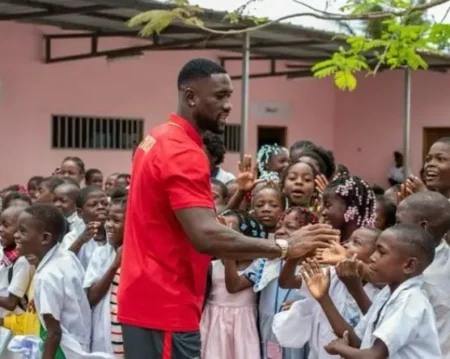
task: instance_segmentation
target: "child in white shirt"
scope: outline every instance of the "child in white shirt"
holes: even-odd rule
[[[450,202],[446,197],[438,192],[426,191],[428,192],[421,192],[410,195],[399,204],[396,215],[397,222],[401,223],[421,225],[432,235],[435,248],[435,256],[434,260],[424,272],[424,289],[429,299],[434,311],[438,332],[440,339],[441,349],[444,359],[450,359],[450,293],[448,289],[450,286],[450,247],[444,238],[450,229]]]
[[[297,268],[297,261],[288,260],[282,270],[279,281],[282,288],[299,289],[305,299],[295,302],[289,310],[281,312],[274,317],[273,330],[282,345],[293,347],[302,347],[309,342],[310,351],[307,358],[314,359],[324,359],[330,357],[324,349],[325,345],[335,338],[331,327],[326,317],[317,302],[311,296],[303,282],[301,275],[294,275]],[[362,266],[368,262],[375,249],[377,239],[382,231],[372,228],[359,228],[353,232],[347,243],[343,247],[337,243],[332,253],[325,254],[326,250],[319,256],[328,264],[337,264],[336,268],[331,268],[329,293],[339,312],[353,327],[357,325],[361,317],[365,311],[358,307],[359,302],[354,300],[344,282],[347,278],[341,278],[342,267],[350,262],[358,263]],[[371,283],[367,283],[362,294],[363,302],[367,302],[367,296],[372,297],[376,291]],[[345,260],[352,257],[351,261]],[[363,303],[363,307],[367,305]]]
[[[126,192],[118,190],[111,194],[111,203],[108,214],[107,220],[105,225],[107,234],[108,242],[105,246],[100,246],[95,250],[88,267],[83,285],[87,290],[89,302],[93,310],[92,316],[93,326],[92,343],[91,350],[106,352],[114,355],[115,358],[124,358],[122,331],[121,327],[117,319],[117,291],[120,278],[120,268],[122,253],[123,236],[126,207]]]
[[[54,190],[53,203],[63,214],[66,218],[68,225],[68,230],[62,240],[61,245],[64,249],[69,249],[71,246],[79,237],[84,231],[86,226],[83,220],[78,216],[76,202],[80,192],[79,186],[73,183],[65,183],[60,185]]]
[[[14,238],[14,234],[17,230],[17,221],[20,214],[24,209],[23,207],[10,207],[3,211],[0,217],[0,240],[1,244],[0,253],[0,318],[12,312],[20,314],[23,310],[24,306],[23,299],[28,289],[32,275],[32,270],[30,265],[24,257],[19,257]]]
[[[0,220],[0,240],[1,244],[0,253],[0,319],[12,313],[17,314],[21,314],[26,306],[27,302],[26,293],[30,284],[33,272],[31,266],[24,257],[20,257],[14,240],[14,235],[18,228],[17,223],[18,217],[25,207],[21,206],[10,206],[1,213]],[[4,350],[8,341],[8,337],[14,335],[11,331],[2,328],[0,332],[0,356],[5,359],[15,357],[11,352]]]
[[[96,248],[106,244],[106,238],[104,226],[107,213],[108,199],[104,191],[96,186],[90,186],[82,189],[79,194],[76,203],[79,217],[83,220],[86,226],[84,231],[75,241],[70,247],[69,250],[75,253],[80,261],[84,269],[86,270]]]
[[[399,224],[384,231],[378,239],[376,252],[372,255],[369,270],[372,281],[386,284],[383,290],[377,295],[368,312],[354,330],[340,315],[328,293],[330,283],[329,270],[326,275],[315,261],[309,261],[303,265],[302,274],[311,294],[319,303],[339,339],[333,341],[324,348],[330,355],[338,355],[345,359],[368,358],[412,359],[438,359],[442,358],[433,310],[426,296],[422,291],[424,281],[422,273],[434,259],[434,248],[431,235],[419,226]]]
[[[18,230],[15,235],[15,239],[19,253],[27,259],[29,263],[36,266],[36,272],[34,280],[34,304],[41,326],[41,337],[44,341],[42,358],[51,359],[64,357],[68,359],[89,353],[91,336],[91,312],[88,300],[82,286],[84,271],[80,263],[72,253],[60,248],[59,243],[66,230],[66,221],[61,212],[54,205],[34,205],[24,210],[20,215],[18,221]]]

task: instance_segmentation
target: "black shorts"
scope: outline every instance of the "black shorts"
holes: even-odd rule
[[[200,332],[168,332],[137,327],[125,325],[122,326],[124,344],[125,358],[129,359],[200,359],[201,347]]]

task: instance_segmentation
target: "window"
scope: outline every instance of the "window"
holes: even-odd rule
[[[87,149],[120,150],[129,150],[134,148],[140,141],[143,137],[143,130],[144,122],[142,119],[120,118],[112,118],[69,115],[52,115],[52,148],[63,149]]]
[[[225,146],[227,151],[230,152],[240,152],[241,146],[241,125],[239,124],[227,124],[225,128],[224,139]]]

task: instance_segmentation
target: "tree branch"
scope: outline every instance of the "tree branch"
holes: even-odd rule
[[[205,26],[198,25],[196,26],[206,31],[215,34],[233,35],[242,34],[253,31],[257,31],[277,23],[287,20],[300,17],[313,17],[318,19],[336,21],[372,20],[382,20],[394,17],[400,17],[413,12],[422,12],[431,8],[450,2],[450,0],[434,0],[427,3],[415,6],[405,10],[395,11],[383,11],[354,15],[353,14],[347,15],[343,15],[328,13],[323,14],[317,13],[297,13],[284,16],[255,26],[237,30],[219,30],[211,29]],[[319,10],[315,9],[315,11],[322,12]],[[308,7],[312,7],[308,5]]]
[[[450,7],[448,7],[443,17],[440,22],[442,24],[444,22],[448,15],[450,11]]]
[[[302,1],[298,0],[291,0],[294,2],[311,10],[315,12],[321,13],[321,14],[329,16],[338,17],[343,15],[336,13],[332,13],[325,10],[321,10],[314,7]]]

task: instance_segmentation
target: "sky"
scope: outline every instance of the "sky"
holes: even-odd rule
[[[260,0],[252,4],[250,14],[263,17],[267,16],[271,19],[275,19],[289,14],[305,12],[310,12],[310,10],[303,6],[298,4],[291,0]],[[204,8],[222,11],[231,11],[236,9],[243,4],[246,0],[191,0],[191,3],[198,5]],[[335,22],[322,20],[311,17],[298,17],[300,18],[288,20],[295,24],[320,30],[339,31],[339,26]],[[326,4],[329,3],[327,11],[332,12],[339,12],[339,8],[347,1],[343,0],[304,0],[303,2],[322,10],[326,9]],[[433,16],[440,22],[450,4],[450,3],[433,8],[428,13]],[[450,23],[450,16],[449,14],[444,22]]]

